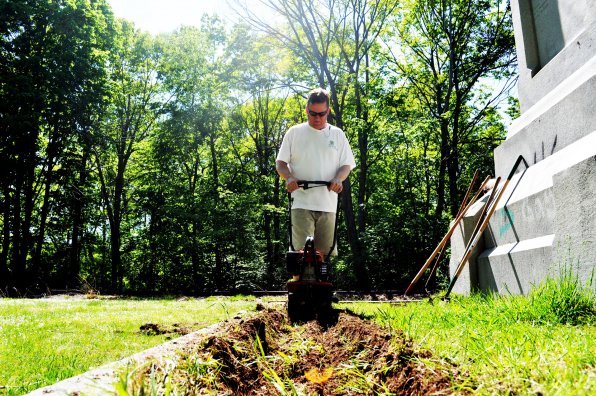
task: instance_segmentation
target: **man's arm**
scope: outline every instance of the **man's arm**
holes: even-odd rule
[[[343,190],[343,182],[349,175],[351,171],[351,165],[344,165],[339,168],[336,174],[335,178],[330,181],[330,185],[328,187],[329,190],[334,192],[339,193]]]
[[[277,159],[276,164],[276,170],[279,175],[286,181],[286,187],[289,192],[292,192],[298,189],[299,187],[297,183],[298,179],[293,176],[292,175],[286,162]]]

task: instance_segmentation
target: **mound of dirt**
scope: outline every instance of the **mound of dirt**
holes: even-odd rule
[[[199,394],[276,395],[282,393],[332,395],[393,394],[405,395],[454,394],[454,385],[461,383],[465,376],[458,368],[433,357],[429,351],[416,351],[411,342],[401,332],[391,333],[375,324],[348,312],[339,312],[337,323],[324,327],[314,321],[298,326],[289,325],[285,312],[276,309],[266,308],[250,319],[229,322],[225,330],[209,337],[201,345],[186,351],[175,368],[152,367],[139,375],[147,378],[151,374],[153,385],[161,372],[161,385],[176,388],[177,393],[194,395]]]
[[[141,325],[139,329],[139,333],[144,334],[150,336],[166,334],[168,339],[172,338],[175,335],[184,335],[189,334],[201,326],[200,325],[199,322],[189,326],[176,323],[170,326],[153,323],[146,323]]]

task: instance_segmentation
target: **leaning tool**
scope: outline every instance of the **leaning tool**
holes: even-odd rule
[[[407,295],[422,276],[424,272],[439,252],[444,246],[447,242],[453,233],[466,212],[476,200],[487,184],[490,179],[489,175],[484,181],[477,192],[464,209],[460,214],[454,221],[452,225],[448,231],[432,253],[410,284],[404,293],[404,296]]]
[[[495,199],[491,204],[489,209],[485,217],[477,228],[477,232],[473,236],[467,246],[464,254],[458,265],[457,269],[451,281],[447,291],[443,299],[448,299],[453,288],[466,263],[470,257],[488,224],[497,206],[511,179],[515,173],[520,163],[523,161],[527,169],[529,165],[521,154],[516,161],[512,169]]]
[[[495,182],[495,183],[487,200],[477,221],[475,226],[465,247],[464,251],[465,253],[469,249],[470,245],[478,233],[492,205],[495,200],[496,193],[497,193],[501,178],[499,176]],[[457,265],[455,273],[459,271],[462,264],[461,260]]]
[[[444,244],[440,250],[435,260],[435,264],[433,266],[425,284],[425,291],[429,294],[428,290],[428,286],[444,256],[446,249],[447,244]],[[471,192],[476,182],[480,172],[480,170],[476,169],[471,182],[465,194],[461,204],[456,215],[456,218],[460,216],[466,205]]]

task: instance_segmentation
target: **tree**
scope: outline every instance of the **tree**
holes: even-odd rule
[[[440,153],[436,217],[441,218],[448,197],[448,204],[452,217],[457,212],[462,191],[458,184],[462,163],[461,158],[462,147],[475,139],[476,126],[494,107],[512,85],[510,81],[502,85],[503,89],[493,95],[482,97],[478,90],[484,78],[510,78],[515,64],[514,42],[509,4],[499,0],[466,1],[460,0],[413,0],[405,3],[398,14],[399,29],[395,41],[388,42],[390,57],[397,73],[408,81],[416,91],[418,98],[438,125]],[[448,180],[448,196],[445,185]],[[493,139],[489,144],[497,145]]]
[[[42,256],[49,216],[52,212],[57,171],[63,165],[66,148],[74,144],[77,132],[87,127],[95,107],[101,100],[104,81],[104,53],[110,46],[110,33],[111,15],[105,1],[64,0],[31,2],[26,1],[2,2],[0,12],[3,16],[0,26],[0,46],[2,53],[0,69],[0,128],[2,132],[2,162],[6,170],[1,181],[4,206],[3,211],[3,240],[0,258],[0,272],[11,275],[14,287],[23,288],[29,283],[37,283],[37,288],[42,287],[51,268],[47,260],[42,265]]]
[[[126,202],[128,184],[127,171],[131,157],[141,143],[150,135],[168,97],[163,94],[158,76],[161,56],[155,49],[151,37],[134,30],[133,24],[121,20],[117,45],[110,63],[110,69],[112,85],[110,93],[111,99],[101,123],[93,133],[93,151],[96,168],[101,187],[102,200],[110,226],[111,290],[115,292],[121,292],[123,279],[121,250],[122,244],[122,223],[127,210]]]
[[[285,237],[282,237],[281,221],[285,216],[285,212],[280,210],[284,194],[279,177],[275,169],[275,157],[283,136],[288,127],[288,122],[296,113],[301,114],[303,110],[302,106],[283,85],[283,65],[280,59],[284,59],[285,52],[278,49],[269,37],[259,37],[246,26],[237,26],[233,32],[229,48],[230,66],[233,70],[234,85],[240,95],[247,95],[247,101],[239,105],[229,121],[231,132],[231,144],[240,173],[245,176],[247,184],[257,190],[259,213],[262,216],[260,226],[265,245],[265,259],[266,267],[264,285],[268,290],[279,286],[284,277],[278,275],[286,270],[283,259],[286,250]]]
[[[225,42],[225,36],[219,20],[204,16],[202,28],[184,27],[173,34],[160,37],[160,44],[165,54],[164,85],[166,90],[177,93],[175,99],[167,106],[166,119],[160,125],[160,134],[153,148],[162,160],[157,160],[158,172],[168,172],[164,175],[170,182],[167,190],[176,190],[181,198],[182,213],[169,213],[180,222],[185,240],[184,252],[190,256],[192,280],[195,293],[223,288],[222,268],[224,259],[221,250],[223,241],[206,236],[215,236],[215,229],[226,223],[219,216],[220,169],[217,143],[222,121],[227,108],[225,102],[227,86],[221,77],[220,47]],[[215,253],[215,268],[209,268],[202,259],[208,249]],[[176,196],[169,199],[180,201]],[[152,222],[158,219],[152,216]]]

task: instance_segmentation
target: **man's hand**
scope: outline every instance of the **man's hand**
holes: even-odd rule
[[[291,193],[299,188],[298,183],[297,185],[298,179],[296,178],[291,176],[289,177],[288,177],[286,181],[286,185],[287,191]]]
[[[335,177],[330,181],[330,185],[328,186],[328,190],[333,191],[339,194],[343,189],[343,181],[349,176],[351,169],[349,165],[343,165],[338,170]]]
[[[276,162],[276,169],[278,173],[282,178],[286,180],[286,185],[287,191],[291,193],[299,188],[297,183],[298,179],[292,176],[287,163],[278,159]]]
[[[333,191],[339,194],[343,189],[343,185],[341,179],[340,179],[336,177],[331,180],[329,186],[328,185],[328,190]]]

